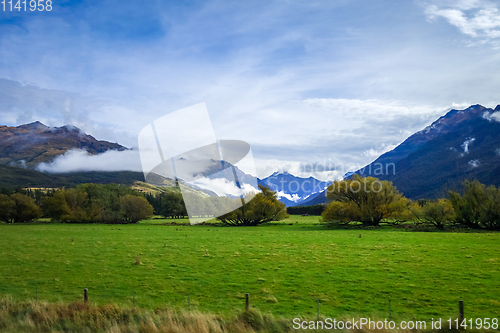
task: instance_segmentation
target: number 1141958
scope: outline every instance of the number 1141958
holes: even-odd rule
[[[53,7],[52,6],[52,1],[48,0],[44,1],[44,0],[13,0],[5,1],[7,0],[2,0],[0,3],[3,11],[41,11],[52,11]]]
[[[451,318],[447,320],[449,325],[449,329],[458,329],[456,330],[463,329],[490,329],[490,328],[495,330],[499,328],[499,322],[498,318],[478,318],[474,320],[472,319],[464,319],[460,320],[458,319],[452,320]]]

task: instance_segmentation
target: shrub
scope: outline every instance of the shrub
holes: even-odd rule
[[[435,227],[440,230],[444,230],[446,225],[448,224],[456,218],[454,209],[452,204],[450,200],[444,199],[439,199],[435,201],[429,201],[425,203],[422,207],[418,206],[411,208],[412,212],[418,221]]]
[[[12,221],[16,223],[26,222],[30,222],[41,217],[42,216],[42,212],[38,206],[36,205],[35,200],[23,194],[19,193],[15,193],[10,196],[10,199],[14,201],[15,203],[14,215],[13,216]]]
[[[464,191],[463,196],[455,192],[449,192],[450,200],[454,208],[456,215],[456,222],[463,226],[476,229],[481,228],[491,230],[500,230],[500,190],[493,185],[488,187],[476,180],[472,181],[467,180],[463,182]]]
[[[120,200],[124,214],[124,221],[131,223],[136,223],[141,220],[147,219],[153,215],[153,208],[144,197],[137,196],[131,195],[126,195],[122,197],[121,196]]]
[[[217,218],[219,220],[227,225],[236,226],[253,226],[272,221],[278,221],[288,217],[290,217],[286,211],[286,206],[278,200],[275,192],[265,186],[258,185],[262,192],[255,195],[251,200],[241,207]]]

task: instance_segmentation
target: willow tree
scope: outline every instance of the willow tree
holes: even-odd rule
[[[278,221],[289,217],[286,211],[286,206],[278,200],[276,192],[263,185],[259,185],[260,192],[255,195],[249,202],[237,209],[216,218],[227,225],[236,226],[255,226],[264,223],[274,221]]]
[[[327,198],[331,201],[322,215],[323,222],[334,222],[347,223],[355,221],[360,222],[365,226],[378,226],[383,219],[394,218],[398,218],[407,212],[408,200],[402,196],[391,182],[387,181],[382,181],[373,177],[368,177],[364,178],[358,175],[354,175],[351,179],[337,181],[330,185],[327,190]]]
[[[417,204],[412,206],[410,209],[412,213],[418,221],[435,227],[440,230],[444,230],[447,225],[455,220],[456,216],[453,206],[450,200],[446,199],[439,199],[432,201],[427,201],[421,206]]]
[[[492,185],[487,187],[483,184],[476,180],[473,181],[465,180],[463,184],[464,191],[463,196],[455,192],[449,192],[451,202],[454,208],[456,215],[456,221],[463,226],[471,228],[482,228],[492,230],[500,230],[500,189]]]

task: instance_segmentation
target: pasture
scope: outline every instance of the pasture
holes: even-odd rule
[[[162,225],[173,220],[152,220],[132,225],[66,224],[41,223],[26,225],[0,225],[0,298],[9,295],[18,300],[36,299],[53,302],[83,300],[83,288],[88,288],[90,302],[100,304],[112,303],[129,306],[134,302],[138,306],[151,308],[168,306],[181,309],[188,309],[188,293],[192,310],[229,314],[244,309],[245,293],[250,293],[250,305],[266,313],[292,318],[296,316],[316,317],[316,299],[320,299],[321,315],[335,317],[345,316],[388,318],[388,300],[391,299],[393,319],[421,319],[458,317],[458,300],[464,300],[466,318],[500,318],[500,233],[466,233],[416,232],[393,229],[365,230],[332,230],[318,224],[318,217],[291,216],[282,223],[252,227],[225,227],[210,225]],[[188,220],[176,220],[184,224]]]

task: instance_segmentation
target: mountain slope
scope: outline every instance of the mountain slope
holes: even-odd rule
[[[174,180],[157,175],[149,176],[150,184],[144,182],[144,173],[126,171],[116,172],[81,172],[58,174],[47,174],[34,170],[9,166],[0,164],[0,187],[14,188],[18,187],[27,188],[52,188],[73,187],[83,183],[114,184],[118,184],[135,188],[144,192],[156,193],[176,190],[176,184]],[[191,188],[181,183],[180,184],[184,190],[196,194],[201,197],[216,196],[213,192],[202,189]]]
[[[209,165],[202,174],[203,176],[211,179],[222,178],[233,181],[234,179],[233,166],[237,177],[240,184],[245,184],[254,185],[258,184],[258,178],[244,172],[236,166],[234,166],[230,163],[226,161],[216,160],[212,159]]]
[[[451,110],[446,114],[421,131],[415,133],[409,137],[402,143],[392,150],[382,155],[369,165],[366,167],[372,166],[378,163],[382,164],[393,163],[406,157],[413,152],[419,149],[428,142],[435,138],[455,130],[457,126],[469,120],[473,117],[481,116],[487,109],[480,105],[475,105],[463,110]]]
[[[308,206],[320,204],[323,204],[327,202],[326,193],[326,189],[322,191],[314,194],[302,201],[296,204],[298,205],[295,206]]]
[[[69,187],[84,183],[97,183],[104,184],[113,183],[130,186],[144,181],[144,174],[140,172],[124,171],[99,172],[95,171],[89,172],[54,173],[48,174],[33,170],[39,163],[53,160],[57,156],[61,155],[72,149],[82,149],[92,154],[97,154],[112,150],[122,151],[128,149],[118,144],[97,140],[93,137],[84,133],[79,129],[73,126],[66,126],[51,128],[37,121],[32,123],[15,127],[0,126],[0,170],[2,177],[0,177],[0,186],[13,187],[44,187],[48,188]],[[151,172],[148,177],[150,185],[167,189],[176,186],[175,180]],[[216,196],[213,191],[192,186],[188,191],[192,191],[202,196]],[[236,168],[239,177],[245,181],[249,177]]]
[[[53,127],[49,127],[37,121],[32,123],[15,127],[4,126],[0,126],[0,163],[4,164],[13,163],[22,166],[35,167],[38,163],[51,161],[57,156],[63,154],[72,149],[84,149],[91,154],[95,154],[102,153],[109,150],[125,150],[126,148],[116,143],[96,140],[95,138],[82,132],[77,128],[73,126]]]
[[[486,184],[500,185],[500,105],[493,110],[479,105],[475,105],[463,110],[452,110],[425,129],[414,134],[393,150],[381,156],[369,165],[356,172],[364,176],[373,176],[380,179],[392,181],[396,187],[408,197],[413,199],[445,197],[449,189],[457,189],[464,179],[476,179]]]
[[[16,167],[0,164],[0,186],[13,187],[42,187],[53,188],[67,186],[69,187],[84,183],[99,183],[104,184],[115,183],[129,186],[133,184],[137,181],[144,181],[143,173],[123,171],[124,172],[84,172],[57,174],[47,174],[34,170]]]

